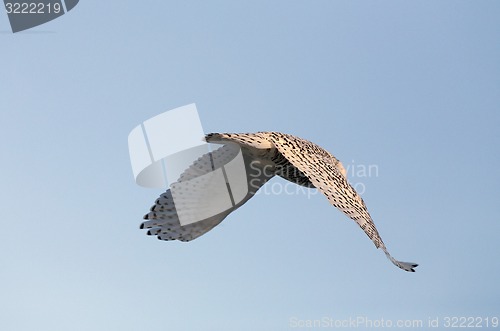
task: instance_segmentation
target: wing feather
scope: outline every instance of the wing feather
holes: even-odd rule
[[[331,204],[337,208],[350,218],[355,221],[372,241],[377,248],[382,248],[388,258],[397,266],[407,271],[414,271],[413,268],[417,266],[415,263],[408,263],[395,260],[388,252],[378,232],[363,200],[349,183],[344,175],[345,171],[340,162],[332,155],[322,148],[311,142],[291,135],[273,132],[269,136],[273,144],[284,157],[294,166],[304,173],[318,190],[327,197]]]
[[[243,151],[243,157],[245,165],[247,168],[247,178],[249,191],[243,200],[231,208],[223,212],[200,221],[185,225],[181,225],[179,219],[172,194],[170,189],[160,195],[148,213],[144,217],[145,221],[140,226],[141,229],[149,229],[147,235],[155,235],[161,240],[171,240],[190,241],[204,234],[212,229],[225,219],[225,217],[238,208],[255,195],[258,189],[268,181],[272,176],[268,171],[263,171],[263,164],[261,164],[245,151]],[[212,152],[205,154],[199,158],[181,174],[178,182],[187,181],[211,172],[231,161],[236,156],[239,151],[239,146],[232,144],[226,144]]]

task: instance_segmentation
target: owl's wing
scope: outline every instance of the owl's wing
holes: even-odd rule
[[[417,264],[397,261],[388,252],[379,234],[363,200],[348,182],[342,171],[343,167],[335,157],[325,150],[315,144],[291,135],[273,132],[268,135],[274,145],[283,156],[294,166],[306,175],[315,187],[327,197],[331,204],[337,208],[358,224],[373,242],[377,248],[382,248],[386,255],[395,265],[404,270],[413,272]]]
[[[248,186],[248,190],[246,196],[238,203],[218,214],[209,217],[197,222],[184,225],[181,225],[178,212],[174,202],[174,198],[170,188],[156,200],[155,205],[151,207],[150,212],[143,217],[147,220],[140,225],[141,229],[145,228],[149,229],[147,235],[155,235],[162,240],[171,240],[190,241],[204,234],[212,229],[220,223],[225,217],[238,208],[251,198],[261,186],[265,184],[272,176],[268,171],[263,171],[264,165],[244,151],[242,151],[243,160],[246,168],[246,178]],[[197,178],[212,172],[228,163],[236,157],[240,150],[238,146],[234,144],[226,144],[214,151],[203,155],[182,173],[177,183],[186,183],[191,181],[195,184]],[[193,185],[188,187],[190,191],[183,192],[185,196],[195,199],[199,196],[206,196],[205,188]],[[199,208],[203,208],[204,205],[210,205],[210,200],[199,201]]]
[[[195,239],[209,231],[219,224],[228,215],[236,208],[229,209],[224,212],[194,223],[185,225],[181,225],[170,189],[169,189],[157,199],[155,205],[150,209],[153,210],[144,216],[147,221],[143,222],[140,227],[141,229],[145,228],[150,230],[146,231],[148,235],[156,235],[159,240],[177,240],[186,242]]]

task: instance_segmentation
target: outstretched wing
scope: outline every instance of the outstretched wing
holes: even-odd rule
[[[343,167],[335,157],[325,150],[315,144],[294,136],[275,132],[271,132],[268,137],[281,154],[292,164],[307,176],[314,186],[326,196],[332,205],[333,205],[357,223],[374,243],[377,248],[382,248],[390,260],[397,266],[407,271],[412,271],[416,264],[396,261],[388,252],[379,234],[363,200],[348,182],[342,171]]]
[[[265,184],[272,176],[269,172],[262,169],[264,165],[257,160],[255,160],[246,152],[242,151],[243,160],[247,170],[246,173],[248,185],[248,192],[242,201],[221,213],[212,216],[197,222],[185,225],[181,225],[171,190],[169,189],[156,200],[155,205],[151,207],[150,212],[143,217],[147,220],[140,225],[141,229],[145,228],[149,229],[147,235],[155,235],[162,240],[171,240],[190,241],[204,234],[212,229],[220,223],[225,217],[238,208],[251,198],[261,186]],[[209,173],[225,165],[232,160],[233,160],[240,150],[238,146],[234,144],[226,144],[214,151],[203,155],[198,159],[187,169],[183,172],[178,181],[179,183],[191,180]],[[192,192],[194,196],[199,192]],[[191,192],[184,192],[189,195]],[[205,204],[210,202],[203,201]]]
[[[141,229],[148,228],[147,235],[156,235],[159,240],[178,240],[187,242],[196,238],[202,235],[210,230],[220,223],[231,211],[226,212],[203,220],[199,222],[189,224],[182,226],[179,219],[172,195],[171,190],[169,189],[159,197],[156,201],[150,212],[143,217],[148,221],[143,222],[140,227]]]

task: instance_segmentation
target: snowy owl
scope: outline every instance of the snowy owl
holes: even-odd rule
[[[145,221],[140,225],[141,229],[148,228],[147,235],[156,235],[159,240],[172,240],[189,241],[202,235],[215,227],[227,216],[246,202],[268,181],[275,175],[302,186],[317,189],[326,196],[329,202],[357,223],[378,248],[382,249],[389,260],[398,267],[406,271],[414,272],[418,264],[398,261],[390,255],[376,228],[363,200],[348,182],[346,176],[346,171],[340,161],[324,149],[309,141],[287,134],[275,132],[260,132],[239,134],[227,133],[211,133],[205,136],[205,141],[214,144],[222,144],[220,148],[204,155],[194,162],[180,177],[177,182],[183,182],[208,173],[225,164],[234,157],[235,150],[241,150],[247,174],[248,192],[242,200],[231,208],[219,214],[191,224],[181,225],[172,194],[171,189],[162,194],[144,217]]]

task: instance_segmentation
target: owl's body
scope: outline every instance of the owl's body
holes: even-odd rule
[[[275,132],[243,133],[242,134],[214,133],[206,135],[205,140],[210,143],[223,144],[220,148],[201,157],[180,176],[178,182],[186,181],[208,173],[230,161],[240,148],[244,160],[249,191],[243,200],[224,212],[198,222],[181,226],[170,189],[156,200],[156,204],[151,208],[151,212],[143,217],[148,220],[141,224],[141,228],[149,228],[148,235],[157,235],[158,239],[189,241],[198,237],[207,232],[220,223],[225,217],[245,203],[257,192],[259,188],[276,175],[299,185],[320,190],[332,204],[357,223],[374,243],[377,248],[381,248],[389,259],[397,266],[406,271],[413,271],[417,264],[397,261],[388,252],[374,224],[363,200],[347,181],[345,168],[334,156],[322,148],[311,142],[291,135]]]

